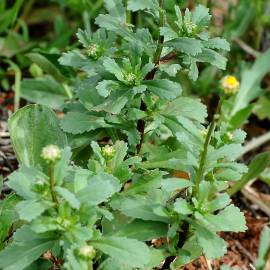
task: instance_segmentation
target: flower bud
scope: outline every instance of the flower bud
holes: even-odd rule
[[[42,149],[42,152],[41,157],[49,163],[52,163],[56,161],[61,158],[61,151],[58,146],[54,145],[48,145]]]
[[[80,255],[83,259],[90,260],[94,259],[96,255],[96,251],[93,246],[87,245],[83,246],[79,249],[79,257]]]
[[[237,93],[240,87],[240,83],[239,82],[235,76],[227,75],[229,76],[225,76],[221,81],[221,86],[225,94],[229,95],[233,95],[233,94]]]
[[[102,156],[103,154],[104,158],[108,159],[112,159],[113,158],[115,154],[115,150],[113,146],[107,145],[103,147],[101,151],[102,151]]]
[[[99,56],[100,50],[101,50],[99,45],[97,44],[92,44],[87,50],[87,52],[88,56],[89,56],[94,59],[97,60]]]
[[[131,73],[129,73],[125,76],[125,80],[129,83],[127,84],[133,85],[135,83],[136,79],[136,78],[135,74],[134,74],[130,72]]]

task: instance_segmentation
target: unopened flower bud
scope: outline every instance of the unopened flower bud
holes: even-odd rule
[[[113,146],[107,145],[103,147],[102,150],[102,154],[105,158],[109,159],[113,158],[115,154],[115,150]]]
[[[131,73],[128,73],[125,77],[126,81],[130,84],[131,84],[131,85],[135,83],[136,78],[135,74]]]
[[[83,258],[87,260],[91,260],[95,258],[96,254],[96,251],[93,246],[87,245],[83,246],[79,249],[79,255]]]
[[[233,134],[230,132],[226,132],[226,134],[225,134],[227,139],[230,141],[233,139]]]
[[[100,53],[100,46],[97,44],[92,44],[87,50],[88,57],[89,56],[93,58],[96,59],[98,58],[99,51]]]
[[[229,95],[233,95],[233,94],[237,93],[240,87],[240,83],[239,82],[235,76],[227,75],[229,76],[225,76],[221,81],[221,86],[225,94]]]
[[[48,145],[42,149],[42,152],[41,157],[49,163],[54,162],[61,158],[61,151],[58,146],[54,145]]]

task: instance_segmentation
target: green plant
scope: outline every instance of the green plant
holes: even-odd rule
[[[80,30],[77,35],[83,48],[64,53],[59,62],[82,72],[80,81],[74,86],[75,98],[64,106],[65,116],[60,122],[49,108],[39,105],[31,105],[17,111],[9,120],[9,126],[15,151],[21,164],[20,169],[10,176],[8,184],[16,193],[21,201],[15,206],[22,224],[13,235],[12,240],[0,254],[0,266],[3,270],[31,268],[90,269],[178,269],[203,254],[210,259],[222,257],[226,251],[226,243],[217,233],[221,231],[243,232],[246,228],[244,215],[233,205],[226,191],[229,181],[238,181],[247,170],[246,166],[235,161],[242,149],[245,133],[231,127],[221,114],[222,104],[238,89],[239,81],[225,78],[220,91],[220,100],[210,124],[206,123],[207,112],[205,107],[197,98],[181,96],[181,86],[177,77],[178,72],[186,72],[192,80],[196,80],[199,72],[197,64],[212,64],[224,70],[227,61],[220,53],[221,49],[229,50],[229,44],[223,39],[210,37],[207,31],[211,18],[207,8],[199,4],[193,12],[187,9],[184,14],[176,7],[177,22],[168,24],[162,1],[128,1],[126,9],[120,0],[107,0],[105,4],[109,14],[98,15],[95,23],[101,28],[94,34]],[[132,27],[127,21],[126,13],[142,10],[152,15],[160,28],[160,34],[155,41],[148,29]]]

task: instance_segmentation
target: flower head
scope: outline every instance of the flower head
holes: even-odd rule
[[[103,147],[102,150],[102,154],[105,158],[109,159],[113,158],[115,154],[115,150],[113,146],[107,145]]]
[[[221,81],[221,86],[225,94],[233,95],[233,94],[237,93],[240,87],[240,84],[236,77],[231,75],[226,75]]]
[[[79,249],[79,254],[82,258],[86,259],[90,259],[90,260],[94,258],[96,255],[96,251],[93,246],[87,245],[83,246]]]
[[[93,57],[91,58],[97,59],[99,55],[100,51],[101,50],[99,45],[97,44],[92,44],[87,50],[87,52],[88,56]]]
[[[128,73],[125,77],[125,79],[128,83],[129,84],[133,85],[135,83],[136,79],[136,78],[135,74],[130,72],[131,73]]]
[[[41,157],[49,163],[54,162],[61,158],[61,152],[60,148],[56,145],[48,145],[42,149],[42,152]]]

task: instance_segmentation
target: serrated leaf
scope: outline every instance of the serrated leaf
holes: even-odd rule
[[[221,238],[214,233],[204,227],[199,225],[200,226],[196,226],[196,230],[195,234],[198,242],[202,249],[208,259],[216,259],[222,257],[226,252],[227,248],[226,242]]]
[[[120,236],[135,239],[142,241],[150,241],[150,240],[159,238],[164,237],[167,235],[168,225],[164,223],[155,221],[146,221],[137,219],[127,224],[122,227],[121,228],[118,232],[113,235],[118,236]]]
[[[127,22],[125,22],[114,17],[108,14],[105,15],[101,14],[96,18],[95,23],[101,27],[114,32],[126,39],[130,40],[134,40],[135,38],[133,34],[129,29],[126,23]]]
[[[141,196],[137,196],[135,197],[125,197],[114,200],[110,203],[113,209],[117,209],[118,210],[127,216],[144,220],[150,220],[155,221],[168,222],[168,218],[161,216],[158,215],[154,213],[154,209],[159,206],[159,205],[152,202],[146,199],[145,197]]]
[[[172,192],[179,191],[185,188],[193,186],[193,183],[190,181],[185,179],[175,178],[166,178],[165,180],[164,178],[161,184],[161,188],[167,192]]]
[[[210,22],[212,16],[209,13],[209,9],[206,7],[202,5],[198,5],[195,9],[192,15],[192,21],[200,27],[203,27],[208,26],[208,25]]]
[[[90,178],[89,181],[88,186],[83,189],[79,190],[76,195],[76,196],[81,203],[86,203],[90,205],[97,205],[105,201],[115,193],[119,191],[121,187],[119,180],[114,177],[114,176],[104,173],[100,173]]]
[[[183,215],[188,215],[193,213],[193,209],[191,205],[185,200],[182,198],[178,198],[175,202],[173,206],[174,207],[174,211],[175,211],[180,214]]]
[[[207,214],[203,216],[202,215],[199,217],[201,221],[205,224],[206,227],[216,232],[222,231],[226,232],[244,232],[247,228],[244,214],[239,211],[241,210],[233,205],[228,205],[224,210],[220,211],[217,215]]]
[[[217,38],[208,39],[207,41],[203,41],[203,45],[208,48],[211,49],[216,49],[220,50],[219,49],[227,51],[231,50],[230,49],[230,43],[226,41],[226,40],[222,38],[216,37]]]
[[[91,131],[100,128],[108,127],[111,125],[106,124],[103,117],[100,117],[84,113],[76,112],[68,112],[61,121],[60,124],[62,129],[66,132],[74,134],[82,134],[80,133]]]
[[[168,47],[172,47],[176,50],[181,52],[187,54],[194,56],[200,53],[202,53],[202,49],[203,47],[201,41],[198,40],[194,38],[182,37],[177,37],[179,38],[175,38],[166,42],[165,43],[164,45]]]
[[[139,10],[152,9],[156,8],[158,5],[157,1],[155,0],[128,0],[128,7],[127,5],[128,10],[135,12]]]
[[[227,59],[223,56],[215,51],[211,49],[209,49],[205,48],[201,50],[203,51],[197,55],[196,56],[196,61],[201,62],[205,62],[217,67],[220,69],[224,70],[226,69]]]
[[[20,202],[16,205],[16,209],[19,215],[22,220],[30,221],[41,215],[45,210],[52,206],[51,203],[50,203],[43,201],[39,201],[35,199],[28,199],[30,200],[25,200]]]
[[[196,239],[193,237],[192,237],[187,240],[182,248],[178,251],[176,261],[175,259],[171,265],[171,266],[175,268],[172,269],[177,269],[180,267],[184,266],[197,258],[201,255],[202,248],[198,245]]]
[[[36,240],[21,242],[14,242],[1,252],[0,253],[0,268],[4,270],[14,270],[23,269],[30,265],[30,264],[36,260],[45,252],[51,249],[55,243],[55,241],[40,239],[41,240]]]
[[[109,58],[105,58],[103,62],[103,65],[107,71],[114,75],[115,75],[115,76],[119,81],[123,81],[124,80],[124,76],[122,70],[119,65],[118,65],[114,59]]]
[[[164,109],[162,113],[162,114],[166,115],[175,116],[180,115],[197,121],[202,123],[204,122],[207,115],[207,113],[206,106],[202,104],[199,100],[193,99],[186,97],[179,97],[168,104]]]
[[[81,208],[80,207],[80,203],[74,194],[67,189],[62,187],[56,186],[54,189],[58,194],[59,195],[69,203],[72,208],[77,209]]]
[[[162,98],[169,100],[171,100],[177,97],[181,94],[182,90],[180,84],[176,83],[166,79],[158,79],[160,80],[144,81],[143,80],[143,84],[147,86],[147,89],[154,94]]]
[[[118,261],[126,265],[133,267],[144,267],[150,260],[150,253],[147,246],[145,244],[134,239],[130,239],[123,237],[103,237],[99,239],[91,242],[93,246]]]

